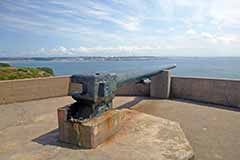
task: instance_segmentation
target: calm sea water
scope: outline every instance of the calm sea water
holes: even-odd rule
[[[39,67],[43,66],[50,67],[54,69],[55,75],[69,75],[83,73],[106,72],[122,73],[141,72],[149,71],[157,69],[162,65],[167,64],[175,64],[178,66],[173,71],[173,75],[184,76],[200,76],[207,77],[230,78],[235,78],[240,79],[240,58],[233,57],[235,58],[178,58],[165,58],[154,60],[146,60],[124,61],[16,61],[8,62],[14,66],[24,66]]]

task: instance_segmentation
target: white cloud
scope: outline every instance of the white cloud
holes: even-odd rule
[[[85,51],[83,50],[90,52],[93,51],[115,51],[119,52],[124,51],[128,52],[135,51],[139,51],[154,50],[160,49],[160,47],[156,46],[155,47],[151,46],[125,46],[109,47],[103,47],[99,46],[101,47],[95,47],[93,48],[81,47],[85,49],[80,51]]]
[[[114,21],[125,29],[129,31],[136,31],[140,30],[140,19],[133,17],[127,17],[126,20],[122,21],[118,21],[118,20],[116,21]]]
[[[228,36],[230,35],[225,35],[221,36],[220,34],[220,36],[211,34],[209,33],[202,32],[201,35],[204,38],[208,40],[213,43],[228,44],[240,44],[240,37],[232,36],[233,35]]]
[[[91,29],[90,25],[100,24],[104,21],[110,22],[125,30],[130,31],[135,31],[139,30],[140,22],[139,17],[133,17],[124,12],[112,8],[99,2],[87,1],[80,5],[77,3],[68,1],[51,1],[45,4],[54,4],[54,6],[50,5],[47,8],[41,7],[35,2],[28,1],[23,4],[19,2],[14,3],[10,2],[5,2],[1,5],[12,12],[0,12],[1,20],[0,24],[3,24],[7,26],[14,27],[18,29],[22,29],[32,31],[43,30],[51,32],[62,31],[62,27],[65,30],[63,31],[72,33],[71,30],[81,30],[81,28],[87,28]],[[101,30],[101,28],[94,28],[94,30]],[[23,13],[28,15],[23,16]],[[72,21],[67,20],[72,18]],[[62,7],[56,7],[60,5]],[[21,14],[15,14],[19,12]],[[24,27],[21,26],[24,25]]]
[[[224,34],[217,34],[206,32],[198,32],[192,29],[188,30],[187,29],[186,34],[189,35],[185,38],[187,39],[188,37],[192,40],[194,40],[196,44],[204,43],[205,46],[211,46],[211,44],[220,45],[233,45],[240,44],[240,36]]]
[[[186,31],[186,34],[195,35],[197,32],[195,30],[191,29],[190,29]]]
[[[89,55],[86,53],[100,53],[107,52],[111,54],[112,53],[117,53],[122,52],[127,53],[138,52],[151,51],[155,51],[163,49],[166,49],[166,47],[158,46],[125,46],[107,47],[98,46],[96,47],[86,47],[82,46],[77,48],[68,48],[61,46],[59,46],[59,47],[47,49],[46,48],[42,48],[38,50],[34,51],[35,52],[31,54],[43,55],[52,56],[76,56]]]
[[[36,39],[40,36],[49,38],[44,43],[34,44],[32,48],[43,48],[34,52],[42,53],[42,55],[77,55],[81,53],[93,53],[100,54],[103,52],[132,52],[157,51],[164,49],[195,48],[209,48],[222,49],[227,46],[234,47],[240,43],[240,1],[236,0],[197,0],[193,1],[187,0],[151,0],[147,1],[143,0],[115,0],[112,2],[105,3],[105,1],[72,1],[57,0],[44,2],[38,1],[2,1],[0,7],[5,9],[0,11],[0,29],[11,30],[16,30],[28,35],[37,34]],[[29,48],[31,42],[26,42],[24,47]],[[61,47],[53,47],[59,44],[64,45]],[[46,49],[47,45],[51,49]],[[176,55],[181,54],[176,51]]]
[[[175,27],[170,27],[169,30],[171,32],[175,31],[176,30]]]

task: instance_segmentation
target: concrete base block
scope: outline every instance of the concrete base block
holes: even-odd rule
[[[120,124],[122,119],[123,119],[123,113],[118,110],[110,110],[102,114],[101,116],[90,119],[82,122],[78,121],[75,122],[67,120],[67,111],[69,110],[69,106],[64,106],[66,107],[59,108],[58,111],[59,133],[60,131],[59,136],[60,141],[77,145],[83,148],[89,148],[87,149],[95,148],[117,132],[120,128]]]
[[[124,159],[128,160],[137,159],[170,160],[168,159],[181,160],[191,160],[194,156],[193,151],[180,126],[179,123],[175,122],[136,111],[127,109],[115,110],[111,110],[98,117],[92,119],[82,123],[73,123],[66,121],[66,113],[68,106],[58,109],[59,125],[60,133],[59,137],[61,141],[78,145],[85,148],[95,148],[93,149],[84,151],[85,156],[91,159],[113,159],[117,160]],[[75,159],[83,157],[80,155],[84,150],[79,150],[79,152],[73,152]],[[95,147],[100,144],[102,145],[96,148]]]
[[[164,71],[159,74],[155,76],[151,77],[150,94],[151,97],[158,98],[166,99],[169,98],[170,92],[171,76],[171,72],[168,70],[166,70]]]

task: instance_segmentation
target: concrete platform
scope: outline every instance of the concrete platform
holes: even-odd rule
[[[109,148],[100,147],[98,152],[83,150],[79,151],[79,150],[58,142],[56,137],[58,136],[57,127],[57,116],[56,110],[58,107],[74,102],[70,97],[62,97],[56,98],[4,105],[0,105],[0,159],[18,159],[89,159],[99,157],[102,159],[112,159],[107,155],[109,149],[112,155],[117,155],[121,158],[127,151],[128,145],[122,145],[122,150],[112,150]],[[170,100],[156,100],[138,97],[117,97],[114,101],[115,106],[120,104],[123,107],[135,106],[133,108],[139,111],[153,115],[157,117],[161,117],[180,122],[181,126],[183,129],[194,150],[196,160],[216,160],[220,159],[229,160],[238,160],[240,156],[239,147],[240,149],[240,114],[239,110],[230,110],[221,106],[217,106],[198,104],[186,101]],[[140,153],[136,150],[127,156],[131,158]],[[148,152],[148,147],[143,145],[142,148]],[[145,159],[149,159],[149,157],[144,157]]]
[[[34,112],[36,106],[32,105],[33,102],[26,102],[21,106],[1,106],[1,110],[4,109],[3,113],[10,109],[11,110],[7,112],[11,114],[15,109],[10,107],[19,107],[18,109],[26,111],[21,113],[20,116],[14,117],[16,122],[2,128],[0,134],[0,159],[27,160],[50,159],[107,159],[130,159],[128,160],[137,159],[148,159],[171,160],[169,159],[184,160],[191,159],[193,156],[193,152],[191,147],[178,123],[132,110],[126,109],[122,109],[120,110],[124,116],[122,126],[119,132],[95,149],[87,150],[72,146],[58,141],[58,134],[56,118],[56,111],[44,112],[38,115]],[[49,101],[49,106],[42,106],[42,110],[51,108],[51,107],[55,108],[57,104],[51,106],[54,102],[64,101],[69,102],[68,98],[56,98],[56,101],[52,99],[39,101],[35,101],[35,103],[45,104],[45,101]],[[25,119],[21,117],[29,117]]]
[[[240,146],[240,109],[229,108],[217,105],[205,104],[199,103],[195,103],[191,101],[175,100],[158,100],[144,99],[134,106],[133,108],[139,111],[152,115],[159,117],[166,118],[180,123],[183,130],[191,144],[193,148],[195,155],[195,160],[240,160],[240,154],[239,150]]]

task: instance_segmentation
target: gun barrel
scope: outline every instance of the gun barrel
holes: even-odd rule
[[[133,81],[140,81],[144,79],[149,78],[162,72],[165,70],[168,70],[176,68],[176,64],[171,64],[173,65],[164,65],[160,66],[158,70],[156,71],[155,71],[148,73],[139,74],[129,77],[122,78],[118,80],[117,85],[118,88],[127,83]]]

